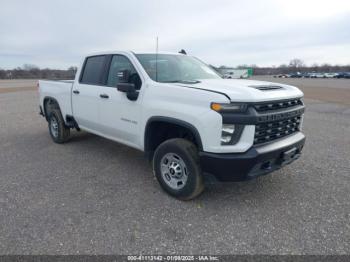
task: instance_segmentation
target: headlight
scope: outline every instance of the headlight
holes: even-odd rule
[[[221,140],[221,145],[233,145],[237,143],[243,130],[244,125],[225,124],[222,125]]]
[[[211,102],[211,109],[217,112],[242,112],[246,111],[247,107],[247,104],[233,103],[217,103],[213,102],[212,104]]]
[[[243,130],[244,126],[244,125],[227,124],[223,124],[222,126],[221,139],[220,138],[221,145],[233,145],[237,143],[238,142]],[[221,114],[230,113],[241,113],[246,111],[247,109],[247,104],[237,103],[217,103],[213,102],[212,104],[211,102],[211,109]]]

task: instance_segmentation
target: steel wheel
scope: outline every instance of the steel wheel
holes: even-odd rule
[[[57,117],[51,117],[50,122],[50,129],[52,136],[54,136],[56,139],[58,136],[58,131],[59,133],[58,128],[59,130],[58,122],[56,118]]]
[[[163,190],[175,198],[182,200],[189,200],[194,198],[200,194],[203,191],[204,187],[203,179],[200,164],[198,150],[196,146],[190,141],[180,138],[174,138],[165,141],[158,146],[153,157],[153,171],[155,176]]]
[[[185,163],[181,157],[174,153],[168,153],[162,157],[161,162],[161,174],[163,178],[165,183],[171,188],[177,190],[183,188],[186,184],[188,177],[188,170]]]

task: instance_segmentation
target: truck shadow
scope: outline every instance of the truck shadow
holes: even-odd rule
[[[150,164],[142,152],[119,143],[85,132],[72,132],[71,138],[67,144],[81,152],[86,152],[87,156],[93,154],[97,161],[104,163],[108,163],[105,168],[94,174],[90,174],[84,178],[99,184],[99,190],[103,191],[103,186],[107,186],[109,193],[105,197],[110,198],[114,198],[113,194],[117,193],[119,184],[118,180],[122,180],[131,185],[135,183],[142,186],[135,190],[139,191],[137,195],[156,200],[157,198],[168,199],[164,202],[171,205],[174,200],[174,205],[178,205],[179,202],[167,195],[162,190],[154,178]],[[278,198],[280,193],[280,187],[288,191],[290,180],[285,171],[276,171],[275,173],[248,181],[240,182],[220,182],[212,180],[206,180],[206,189],[199,197],[191,201],[185,202],[181,202],[185,206],[201,203],[205,206],[211,206],[214,208],[219,202],[221,207],[226,203],[231,206],[234,203],[245,202],[260,203],[272,198]],[[101,174],[108,177],[109,182],[105,184],[103,179],[101,179]],[[111,183],[116,187],[111,189]],[[124,170],[116,172],[115,169]],[[152,195],[145,196],[151,192]]]
[[[69,140],[68,143],[77,143],[90,139],[94,137],[99,137],[95,135],[84,131],[78,131],[80,132],[74,131],[70,133],[72,134],[71,135]]]

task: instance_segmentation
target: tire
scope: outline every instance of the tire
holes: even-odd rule
[[[52,139],[55,143],[61,144],[67,142],[69,138],[70,134],[70,129],[66,127],[61,113],[59,109],[53,109],[50,113],[48,119],[48,127],[50,135]]]
[[[154,154],[153,161],[153,172],[163,190],[175,198],[182,200],[190,200],[196,197],[202,193],[204,189],[204,186],[201,168],[199,162],[199,158],[198,151],[195,145],[189,141],[184,139],[175,138],[166,141],[159,145]]]

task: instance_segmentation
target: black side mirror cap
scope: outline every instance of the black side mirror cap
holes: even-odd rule
[[[133,83],[118,83],[117,86],[117,90],[121,92],[129,93],[134,92],[136,91],[135,86]]]
[[[128,99],[132,101],[135,101],[138,97],[139,92],[137,90],[136,92],[135,85],[132,83],[118,83],[117,85],[117,89],[118,91],[126,93]]]

